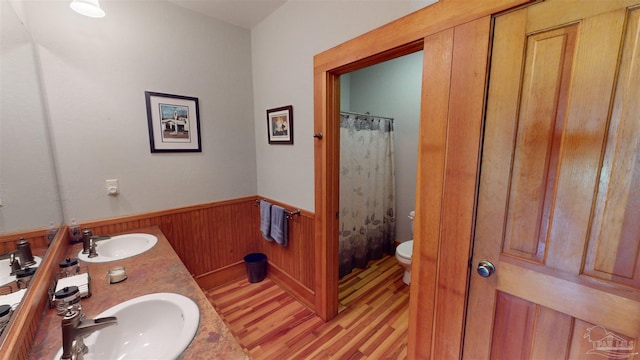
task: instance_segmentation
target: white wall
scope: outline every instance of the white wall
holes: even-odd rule
[[[108,15],[101,19],[88,18],[70,11],[67,1],[28,1],[27,14],[42,66],[45,97],[49,107],[55,158],[57,162],[65,221],[99,219],[247,196],[256,194],[256,172],[251,63],[251,40],[249,31],[198,14],[164,1],[105,1],[100,3]],[[202,153],[150,154],[144,91],[149,91],[197,97],[199,101]],[[119,179],[121,194],[116,197],[106,196],[105,179]]]
[[[255,131],[256,137],[258,194],[309,210],[314,211],[313,124],[313,56],[425,6],[432,1],[289,1],[251,30],[252,42]],[[269,145],[266,136],[266,109],[293,104],[294,112],[294,146]]]
[[[349,92],[349,100],[345,108],[345,103],[341,103],[342,108],[350,111],[394,118],[394,157],[396,188],[396,240],[401,241],[412,240],[411,223],[408,217],[409,212],[414,210],[417,168],[418,140],[420,113],[423,59],[423,51],[415,53],[398,58],[353,72],[349,74],[349,89],[343,88],[341,79],[341,96],[343,91]]]
[[[0,234],[44,228],[52,221],[58,225],[62,220],[56,180],[46,127],[46,114],[42,101],[33,49],[28,31],[9,2],[0,0],[0,186],[0,198],[2,202],[0,209]]]
[[[70,11],[67,1],[32,1],[24,1],[24,13],[35,43],[35,62],[40,64],[43,87],[42,97],[52,140],[52,157],[57,166],[64,222],[100,219],[259,194],[309,210],[314,210],[313,143],[313,56],[350,39],[425,6],[432,1],[290,1],[250,31],[215,20],[163,1],[101,1],[108,16],[102,19],[87,18]],[[202,153],[178,154],[150,154],[144,90],[197,97],[200,102]],[[268,145],[266,133],[266,109],[290,104],[294,106],[294,145]],[[120,179],[121,194],[117,197],[106,196],[105,179]],[[57,201],[29,192],[35,204],[23,204],[28,217],[40,203]],[[6,168],[3,162],[0,180],[0,195],[9,200],[4,187]],[[24,176],[25,182],[56,180],[46,175]],[[7,158],[4,139],[8,122],[2,114],[3,161]],[[29,164],[16,162],[14,174],[24,173]]]

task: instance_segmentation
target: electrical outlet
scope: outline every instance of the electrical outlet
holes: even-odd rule
[[[110,180],[106,180],[106,184],[107,194],[111,196],[115,196],[119,194],[119,189],[118,180],[116,179],[112,179]]]

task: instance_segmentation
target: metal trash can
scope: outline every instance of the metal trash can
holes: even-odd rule
[[[252,253],[245,256],[244,259],[246,265],[248,281],[251,283],[257,283],[262,281],[266,277],[267,271],[267,258],[265,254],[261,253]]]

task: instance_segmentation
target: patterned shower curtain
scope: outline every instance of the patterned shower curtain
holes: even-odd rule
[[[339,276],[342,277],[352,271],[355,267],[364,268],[370,260],[381,258],[385,253],[394,254],[395,224],[395,180],[393,157],[393,119],[341,112],[340,125],[340,193]]]

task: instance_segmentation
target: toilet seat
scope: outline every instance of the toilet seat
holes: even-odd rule
[[[397,246],[396,250],[396,254],[399,256],[407,259],[411,259],[412,257],[413,244],[413,240],[409,240],[402,243]]]

